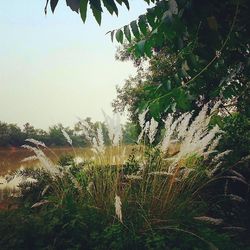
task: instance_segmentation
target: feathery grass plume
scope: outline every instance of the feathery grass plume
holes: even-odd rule
[[[218,218],[214,218],[206,216],[202,216],[198,217],[194,217],[195,220],[197,220],[211,224],[215,225],[219,225],[223,223],[223,219]]]
[[[141,132],[138,137],[137,141],[138,145],[142,139],[145,133],[147,136],[150,127],[150,123],[148,120],[145,124],[145,125],[141,131]]]
[[[115,118],[115,123],[114,123],[115,125],[114,130],[115,134],[114,135],[113,144],[114,146],[118,146],[122,140],[122,136],[123,136],[122,132],[122,128],[119,114],[116,114],[115,116],[116,120]]]
[[[114,120],[103,111],[102,110],[105,121],[106,126],[107,125],[109,140],[110,138],[111,143],[113,142],[114,134],[115,133],[114,130]]]
[[[69,144],[72,146],[72,140],[68,134],[64,129],[60,130],[62,131],[63,135]]]
[[[76,156],[76,158],[75,156],[73,160],[74,162],[74,163],[78,165],[79,164],[84,163],[84,159],[82,157],[78,156]]]
[[[171,120],[173,121],[172,124],[169,124],[167,128],[165,123],[166,134],[164,135],[167,137],[164,137],[162,145],[165,144],[164,148],[168,149],[170,141],[171,141],[171,138],[174,134],[178,127],[179,122],[183,119],[186,113],[182,115],[174,121],[173,120],[173,119]]]
[[[79,121],[81,126],[81,130],[86,139],[90,142],[92,142],[91,136],[90,133],[94,134],[93,133],[93,131],[89,124],[84,120],[83,120],[80,118],[78,118]]]
[[[47,192],[50,187],[50,185],[46,185],[42,192],[41,191],[41,196],[44,196]]]
[[[3,178],[0,179],[1,181],[0,185],[0,189],[18,189],[20,184],[23,182],[23,176],[18,175],[20,174],[15,174],[12,178],[8,179],[7,177]]]
[[[139,124],[142,130],[143,130],[144,126],[146,122],[146,114],[148,113],[149,109],[144,110],[141,114],[140,112],[138,116],[139,122]]]
[[[101,152],[103,152],[105,150],[104,139],[102,128],[100,124],[99,123],[99,127],[97,129],[97,134],[98,144]]]
[[[49,203],[51,202],[47,200],[43,200],[41,201],[40,201],[32,205],[31,208],[36,208]]]
[[[43,152],[43,151],[37,148],[27,145],[22,145],[21,147],[25,148],[35,153],[36,156],[40,162],[42,166],[45,170],[46,171],[52,175],[52,176],[57,175],[60,173],[59,171],[51,161]]]
[[[123,223],[122,214],[122,203],[120,198],[116,193],[115,198],[115,204],[114,202],[115,206],[115,212],[120,222]]]
[[[102,111],[104,116],[106,125],[107,125],[109,138],[113,146],[118,146],[120,143],[122,139],[122,125],[121,127],[120,117],[118,113],[114,114],[113,118],[112,118],[105,113],[106,112]]]
[[[163,139],[161,145],[161,150],[165,152],[168,149],[170,141],[173,131],[176,128],[172,126],[171,126],[173,122],[173,115],[171,114],[170,113],[165,121],[165,129],[166,131]],[[177,124],[173,125],[176,126],[176,125]]]
[[[246,202],[244,201],[246,200],[241,197],[237,195],[232,194],[228,194],[224,196],[226,197],[233,201],[240,202],[241,203],[242,202]]]
[[[32,143],[37,146],[41,146],[42,147],[47,148],[47,147],[43,142],[30,138],[24,140],[31,143]]]
[[[156,171],[148,173],[148,175],[152,175],[165,176],[173,176],[173,173],[168,172],[164,171]]]
[[[250,160],[250,155],[248,155],[246,156],[241,158],[241,160],[237,163],[242,163]]]
[[[207,113],[208,106],[206,103],[198,115],[187,130],[186,135],[180,145],[180,150],[179,157],[189,154],[193,152],[197,152],[198,154],[202,154],[206,152],[210,144],[210,150],[214,150],[211,146],[213,141],[216,137],[221,132],[220,128],[216,125],[212,129],[208,130],[208,125],[210,121],[211,117]]]
[[[210,114],[213,114],[215,112],[219,112],[219,107],[221,106],[222,102],[221,100],[220,100],[216,102],[211,109]]]
[[[208,148],[207,152],[212,152],[210,153],[216,152],[216,149],[219,144],[220,140],[222,139],[222,135],[220,135],[216,136],[216,137],[212,142]]]
[[[147,130],[149,126],[148,122],[146,122],[146,114],[148,113],[149,109],[144,110],[141,114],[140,112],[138,115],[138,118],[139,124],[141,128],[141,131],[138,137],[137,141],[138,145],[142,139],[144,134],[147,134]]]
[[[221,160],[226,156],[232,152],[232,150],[227,150],[225,151],[224,151],[220,153],[213,157],[212,162],[216,163],[217,162]]]
[[[230,174],[231,173],[246,181],[246,179],[243,175],[238,172],[234,170],[230,170]]]
[[[152,116],[149,127],[148,136],[150,143],[151,144],[154,142],[156,133],[157,133],[158,123]]]
[[[177,129],[178,131],[178,139],[180,140],[184,138],[186,133],[188,129],[188,126],[192,117],[192,113],[187,113],[183,114],[182,120],[180,122]]]
[[[91,128],[88,122],[84,120],[79,117],[77,117],[81,125],[88,130],[91,130]]]
[[[100,151],[98,143],[96,138],[94,137],[92,140],[92,146],[91,150],[96,154],[100,153],[100,152],[99,149]]]
[[[125,177],[124,175],[125,179],[132,180],[141,180],[144,178],[142,176],[136,175],[125,175]]]
[[[21,160],[21,162],[25,162],[38,160],[38,157],[36,156],[31,156],[27,157]]]
[[[37,179],[35,179],[31,177],[27,177],[24,182],[31,183],[37,183],[38,182]]]
[[[212,170],[206,170],[206,173],[208,177],[210,177],[214,176],[216,172],[220,169],[223,164],[222,162],[218,162],[213,168]]]
[[[103,143],[103,141],[101,141],[99,142],[98,138],[94,137],[92,140],[92,147],[91,149],[95,154],[104,153],[105,149],[105,147]]]

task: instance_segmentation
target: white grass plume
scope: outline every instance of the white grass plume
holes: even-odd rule
[[[40,162],[43,168],[49,173],[53,176],[59,174],[59,170],[56,167],[51,161],[44,153],[43,151],[35,147],[34,147],[27,145],[22,145],[22,147],[31,151],[34,152],[37,158]]]
[[[105,150],[104,140],[103,135],[102,128],[100,124],[99,127],[98,127],[96,132],[97,136],[92,139],[92,151],[98,154],[99,153],[103,153]]]
[[[99,125],[99,126],[97,130],[97,135],[99,146],[100,147],[104,149],[104,140],[102,128],[100,124]]]
[[[41,201],[40,201],[32,205],[31,208],[36,208],[44,205],[49,203],[49,201],[47,200],[43,200]]]
[[[148,109],[145,110],[141,113],[138,115],[139,123],[140,126],[143,131],[144,125],[145,127],[146,117],[147,112],[148,114]]]
[[[157,133],[158,123],[153,117],[152,117],[150,122],[148,136],[150,143],[151,144],[154,142],[156,133]]]
[[[141,141],[145,133],[147,136],[150,127],[150,123],[148,120],[145,124],[145,125],[141,131],[141,132],[138,137],[137,141],[138,145]]]
[[[171,127],[173,120],[173,116],[174,115],[170,114],[167,117],[166,121],[165,119],[165,129],[166,131],[163,139],[161,145],[161,150],[163,151],[167,151],[173,131],[175,128],[176,127]]]
[[[41,196],[44,196],[47,192],[50,187],[50,185],[46,185],[42,192],[41,191]]]
[[[27,157],[21,160],[21,162],[26,162],[38,160],[38,157],[36,156],[31,156]]]
[[[115,198],[115,204],[114,202],[115,206],[115,212],[120,222],[123,223],[122,212],[122,203],[120,198],[116,193]]]
[[[72,146],[72,140],[68,134],[64,129],[60,130],[62,131],[63,135],[69,144]]]
[[[224,160],[222,159],[233,151],[231,150],[227,150],[225,151],[224,151],[218,154],[213,158],[212,162],[216,162],[214,163],[221,161],[219,160]]]
[[[221,131],[217,125],[212,128],[213,129],[208,130],[208,125],[210,121],[211,117],[208,111],[208,104],[206,104],[201,110],[192,123],[190,121],[193,113],[186,113],[181,116],[175,120],[173,119],[172,114],[168,116],[165,122],[166,133],[160,146],[163,152],[166,151],[169,147],[171,140],[178,138],[180,145],[180,149],[176,161],[185,156],[194,152],[195,152],[201,155],[207,152],[209,147],[209,150],[211,153],[218,144],[218,135]],[[212,142],[217,141],[214,143]]]
[[[113,118],[112,118],[109,116],[103,111],[103,114],[105,119],[105,123],[107,127],[108,131],[109,138],[113,146],[118,146],[120,143],[122,139],[122,128],[120,120],[120,116],[118,114],[114,114]]]
[[[32,138],[27,138],[29,139],[24,140],[31,143],[37,146],[41,146],[42,147],[47,148],[47,147],[43,142],[36,140]]]
[[[214,218],[206,216],[202,216],[198,217],[194,217],[195,220],[197,220],[211,224],[215,225],[219,225],[223,223],[223,219],[218,218]]]
[[[83,120],[80,118],[78,118],[81,126],[81,130],[86,139],[90,142],[92,142],[91,136],[90,133],[92,133],[93,135],[93,133],[92,129],[87,121]]]

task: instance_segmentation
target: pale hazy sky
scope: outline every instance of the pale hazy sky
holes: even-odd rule
[[[65,4],[65,0],[60,0],[54,16],[49,10],[48,16],[43,15],[45,0],[18,0],[2,1],[0,11],[0,121],[17,124],[21,126],[28,121],[36,127],[46,129],[50,126],[59,122],[70,126],[76,122],[78,116],[82,118],[91,117],[95,120],[103,120],[101,109],[110,114],[112,109],[110,104],[116,95],[115,86],[122,84],[127,77],[135,72],[132,63],[124,63],[115,61],[114,57],[117,44],[111,42],[110,36],[104,34],[108,31],[120,27],[137,18],[140,14],[144,13],[147,6],[142,0],[132,0],[130,12],[124,6],[119,8],[120,12],[119,17],[104,14],[101,28],[95,21],[90,10],[85,26],[81,21],[80,16],[70,10]]]

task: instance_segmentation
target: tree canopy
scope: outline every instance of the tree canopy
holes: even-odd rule
[[[250,115],[249,98],[250,86],[249,82],[250,68],[250,29],[250,21],[249,17],[250,1],[246,0],[225,0],[221,1],[211,0],[200,1],[196,0],[143,0],[149,4],[155,5],[147,9],[147,11],[129,24],[116,30],[110,31],[111,39],[121,43],[129,58],[149,62],[150,66],[147,70],[146,81],[140,80],[136,87],[132,89],[133,93],[140,93],[135,103],[139,110],[149,108],[151,115],[158,119],[166,112],[190,110],[208,101],[222,99],[225,103],[234,98],[238,110],[248,116]],[[97,22],[101,24],[102,14],[105,8],[109,13],[118,15],[118,5],[124,5],[129,9],[129,0],[66,0],[66,4],[74,11],[79,12],[83,21],[86,21],[88,6],[89,6]],[[49,2],[53,13],[59,0],[47,0],[45,11]]]

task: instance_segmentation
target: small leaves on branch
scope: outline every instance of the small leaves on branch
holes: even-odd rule
[[[81,17],[84,23],[86,22],[87,13],[88,5],[89,5],[96,20],[99,25],[101,24],[103,10],[103,6],[112,16],[115,13],[118,17],[118,9],[117,5],[125,5],[127,9],[130,9],[129,1],[127,0],[66,0],[67,7],[68,6],[69,6],[71,10],[76,12],[78,13],[80,12]],[[54,12],[58,4],[59,0],[46,0],[45,10],[45,14],[47,14],[47,11],[48,3],[50,3],[51,10],[54,14]],[[149,3],[151,1],[145,1]]]

